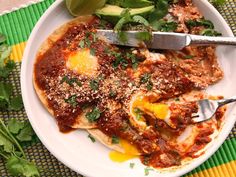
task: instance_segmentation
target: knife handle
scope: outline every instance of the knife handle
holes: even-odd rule
[[[207,36],[193,35],[189,35],[190,41],[191,41],[190,44],[203,45],[201,44],[208,45],[231,45],[236,46],[236,37],[213,37]]]

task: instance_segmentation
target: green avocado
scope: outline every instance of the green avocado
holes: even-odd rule
[[[148,0],[108,0],[107,3],[108,4],[115,5],[126,8],[138,8],[145,7],[153,5],[153,2],[152,2]]]
[[[122,12],[126,9],[115,5],[110,5],[106,4],[103,8],[95,10],[95,14],[98,16],[113,23],[116,23],[121,17]],[[129,11],[131,16],[138,15],[144,16],[149,13],[153,11],[156,8],[153,6],[146,6],[148,7],[138,8],[128,8],[131,10]]]

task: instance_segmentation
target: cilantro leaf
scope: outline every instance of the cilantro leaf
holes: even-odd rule
[[[11,94],[12,96],[13,89],[11,84],[7,83],[0,82],[0,110],[20,110],[23,106],[23,104],[21,96],[19,95],[10,99]]]
[[[24,159],[17,157],[13,155],[7,160],[6,167],[12,176],[23,176],[27,177],[40,176],[37,167],[32,163]]]
[[[89,133],[88,137],[93,143],[96,142],[95,138],[90,134]]]
[[[24,122],[18,121],[15,119],[11,119],[8,123],[8,128],[10,132],[14,134],[18,134],[20,130],[24,127]]]
[[[165,32],[171,32],[176,30],[178,25],[176,22],[172,21],[166,21],[162,19],[157,21],[156,21],[151,24],[153,29],[153,30]]]
[[[143,84],[147,83],[150,79],[151,78],[151,74],[150,73],[146,73],[142,75],[140,79],[140,83]]]
[[[97,80],[91,80],[90,83],[90,87],[93,91],[98,90],[99,86],[99,81]]]
[[[70,104],[71,106],[75,108],[78,104],[77,100],[77,96],[75,95],[70,96],[68,99],[64,99],[66,103]]]
[[[119,144],[119,137],[118,137],[114,135],[112,137],[112,144]]]
[[[12,94],[13,89],[11,84],[7,83],[0,82],[0,100],[4,100],[9,104],[10,99],[10,95]],[[0,110],[2,106],[0,104]]]
[[[16,137],[19,141],[23,142],[24,141],[31,141],[34,134],[34,132],[29,122],[25,122],[24,125],[24,126],[20,131],[20,132]]]
[[[138,32],[135,37],[139,40],[144,41],[148,41],[152,39],[152,34],[148,32]]]
[[[6,137],[1,133],[0,134],[0,146],[3,146],[4,151],[8,153],[9,153],[13,151],[13,146],[14,146],[12,142]]]
[[[10,100],[9,109],[12,110],[19,110],[23,108],[23,103],[21,95],[17,95],[19,96],[14,97]]]
[[[90,121],[88,122],[93,122],[99,119],[101,114],[101,111],[96,107],[91,111],[86,113],[85,117]]]
[[[222,5],[227,1],[225,0],[212,0],[212,2],[213,4],[219,6],[217,5]]]
[[[159,1],[155,1],[155,6],[156,6],[155,10],[151,13],[149,15],[148,19],[150,23],[154,23],[153,22],[161,19],[165,16],[167,15],[169,6],[168,1],[170,0],[157,0]]]

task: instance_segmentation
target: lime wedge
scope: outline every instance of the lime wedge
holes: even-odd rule
[[[66,0],[66,4],[67,8],[69,11],[71,15],[76,16],[88,15],[93,14],[95,10],[104,6],[106,1],[107,0]]]

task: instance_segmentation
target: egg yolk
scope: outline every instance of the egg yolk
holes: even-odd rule
[[[80,50],[70,54],[66,64],[67,67],[72,70],[80,74],[92,76],[96,74],[97,69],[98,65],[97,57],[94,56],[90,54],[90,49],[82,49]]]
[[[139,153],[136,147],[132,145],[128,142],[125,140],[120,140],[120,143],[123,148],[125,152],[123,153],[118,152],[116,151],[112,151],[109,153],[109,157],[112,161],[117,162],[123,162],[136,157],[140,154]]]
[[[149,101],[144,98],[137,98],[134,102],[133,104],[133,108],[138,108],[143,111],[146,112],[153,114],[156,118],[160,119],[164,119],[167,118],[169,112],[169,108],[167,104],[157,103],[153,103],[147,102]]]

